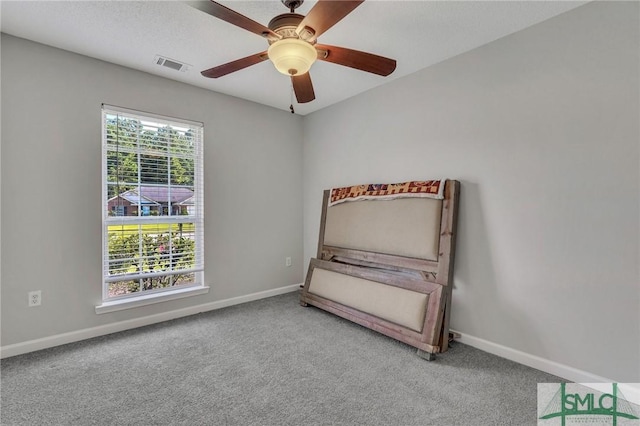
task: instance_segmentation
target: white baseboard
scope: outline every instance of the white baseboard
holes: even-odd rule
[[[27,353],[87,339],[170,320],[240,304],[287,293],[297,291],[302,283],[278,288],[208,303],[138,318],[70,332],[0,347],[0,359]]]
[[[616,381],[546,359],[495,343],[460,332],[452,330],[450,331],[460,334],[461,338],[455,339],[460,342],[484,351],[507,359],[563,378],[572,382],[581,383],[612,383]]]

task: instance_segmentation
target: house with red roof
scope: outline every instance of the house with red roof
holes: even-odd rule
[[[136,188],[125,191],[113,197],[108,200],[108,207],[109,215],[116,216],[130,216],[169,215],[170,210],[172,215],[185,215],[190,214],[190,210],[193,206],[193,199],[194,191],[186,187],[166,186],[142,185]]]

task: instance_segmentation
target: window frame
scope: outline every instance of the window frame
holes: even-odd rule
[[[101,113],[101,125],[102,203],[102,276],[101,280],[102,294],[102,305],[96,307],[96,312],[124,309],[128,304],[132,307],[203,293],[209,289],[204,284],[204,205],[203,166],[204,124],[200,122],[167,116],[110,105],[102,104]],[[171,208],[168,215],[143,215],[143,207],[140,203],[134,208],[137,212],[137,216],[128,216],[110,215],[109,200],[109,168],[108,159],[111,152],[107,127],[107,117],[111,115],[121,116],[126,118],[193,130],[193,195],[190,199],[193,203],[187,214],[172,214],[174,207],[170,198],[170,189],[181,186],[172,182],[170,161],[180,155],[170,151],[168,141],[166,154],[167,168],[167,185],[156,184],[158,188],[165,188],[169,195],[167,201]],[[147,224],[168,225],[193,223],[194,257],[194,268],[183,269],[170,267],[161,272],[139,272],[124,275],[138,280],[160,276],[176,276],[176,271],[194,275],[193,283],[173,285],[166,287],[137,291],[109,297],[109,283],[115,281],[115,276],[110,276],[109,249],[109,226],[118,225],[143,225]],[[152,186],[142,181],[141,172],[138,169],[137,188],[142,198],[141,187]],[[139,139],[136,143],[137,156],[143,154]],[[141,227],[136,231],[140,237],[144,236],[146,231]],[[172,230],[166,236],[172,245]],[[141,130],[137,129],[135,135],[140,136]],[[174,258],[171,251],[168,259]],[[140,168],[140,157],[138,157],[138,168]],[[125,192],[120,192],[117,197]]]

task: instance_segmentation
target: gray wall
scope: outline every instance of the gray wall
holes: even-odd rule
[[[2,233],[2,346],[11,344],[276,288],[302,282],[302,119],[286,112],[248,102],[2,34],[2,154],[1,159]],[[212,286],[209,294],[108,314],[96,315],[93,308],[101,302],[101,107],[104,103],[204,122],[205,128],[205,284]],[[27,291],[42,289],[42,307],[27,308]],[[285,267],[285,256],[293,257],[293,267]]]
[[[442,177],[461,179],[462,185],[452,318],[452,328],[475,337],[618,381],[640,382],[640,291],[638,266],[639,208],[639,28],[637,3],[608,2],[588,4],[550,20],[308,116],[304,124],[304,259],[315,256],[322,190],[333,186]]]

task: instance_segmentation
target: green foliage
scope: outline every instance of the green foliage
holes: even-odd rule
[[[192,132],[180,132],[168,126],[161,128],[151,128],[136,120],[113,116],[107,116],[106,127],[108,145],[107,154],[107,181],[113,183],[118,182],[118,186],[109,185],[108,199],[140,184],[168,184],[190,186],[194,186],[194,144]]]
[[[181,274],[179,271],[195,267],[195,242],[190,238],[179,235],[173,236],[170,242],[168,234],[133,234],[127,235],[109,234],[109,275],[128,273],[145,272],[167,272],[168,275],[133,280],[119,283],[120,287],[126,286],[126,290],[121,292],[128,293],[168,287],[190,281],[191,273]]]

